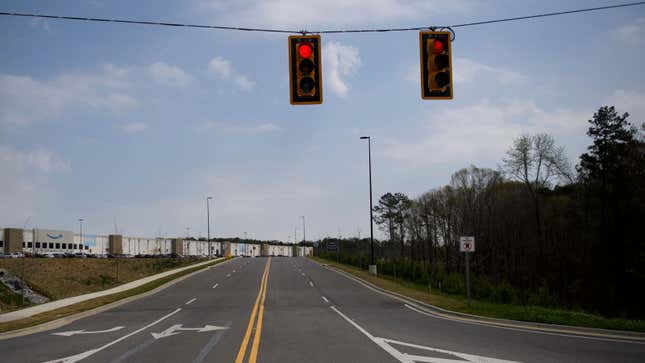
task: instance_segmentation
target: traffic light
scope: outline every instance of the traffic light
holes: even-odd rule
[[[323,101],[322,86],[321,43],[320,35],[307,35],[303,36],[289,36],[289,59],[290,81],[290,102],[292,105],[313,104],[321,104]]]
[[[447,31],[424,31],[419,33],[420,51],[420,59],[421,93],[422,99],[453,99],[452,65],[451,48],[451,33]]]

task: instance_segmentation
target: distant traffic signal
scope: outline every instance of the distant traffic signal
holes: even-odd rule
[[[289,60],[290,82],[290,103],[293,105],[310,104],[320,104],[323,102],[322,83],[321,41],[319,35],[307,35],[303,36],[289,36]]]
[[[419,33],[420,51],[420,60],[421,92],[422,99],[453,99],[452,67],[451,48],[451,33],[447,31],[424,31]]]

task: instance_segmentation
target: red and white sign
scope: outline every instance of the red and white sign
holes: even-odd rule
[[[472,236],[463,236],[461,237],[460,238],[460,252],[474,252],[475,250],[475,238]]]

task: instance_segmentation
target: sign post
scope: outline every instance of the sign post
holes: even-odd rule
[[[475,251],[475,238],[472,236],[461,236],[460,239],[460,252],[465,252],[466,281],[467,295],[467,303],[469,307],[470,305],[471,296],[470,291],[470,277],[469,258],[469,254]]]

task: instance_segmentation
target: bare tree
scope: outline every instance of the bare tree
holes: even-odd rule
[[[515,139],[513,145],[507,152],[507,156],[503,160],[503,169],[510,178],[523,182],[533,201],[537,236],[538,240],[539,258],[544,259],[544,244],[541,213],[540,208],[540,190],[548,188],[555,182],[572,182],[571,164],[565,156],[563,147],[557,147],[552,136],[544,133],[533,135],[524,134]]]

